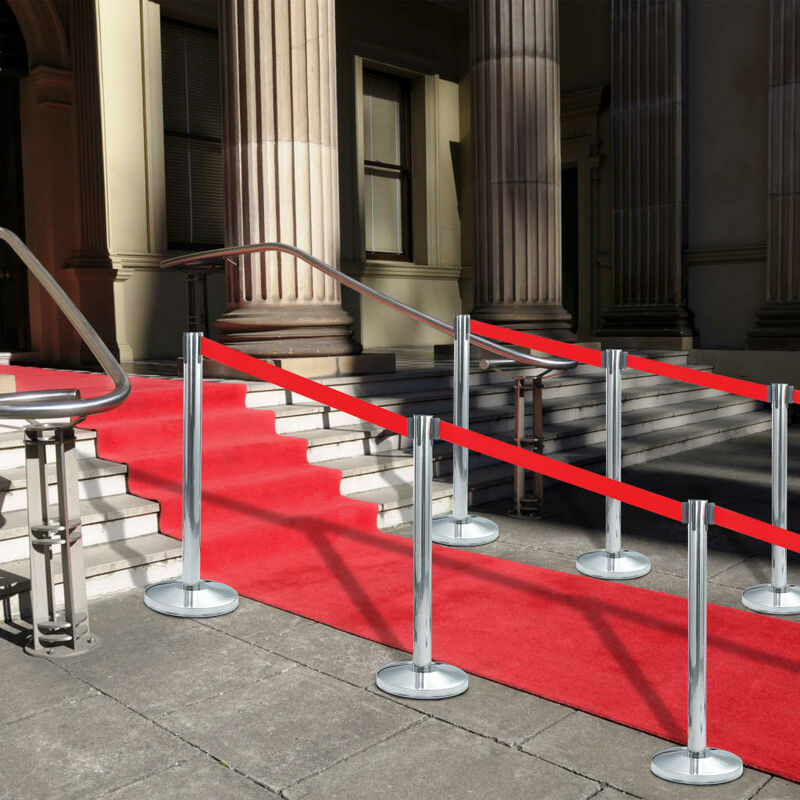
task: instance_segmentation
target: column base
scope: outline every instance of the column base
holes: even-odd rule
[[[572,321],[570,313],[561,306],[554,304],[483,304],[472,309],[471,316],[484,322],[563,341],[573,342],[578,339],[571,326]]]
[[[638,304],[636,305],[617,305],[608,310],[603,316],[600,327],[595,334],[602,341],[604,346],[621,347],[628,349],[690,349],[695,345],[694,333],[692,329],[690,312],[682,304]]]
[[[800,302],[770,302],[765,304],[756,316],[756,327],[748,333],[748,348],[759,350],[800,350]]]
[[[353,355],[335,356],[273,358],[261,359],[266,362],[290,371],[303,377],[315,379],[329,377],[383,374],[396,372],[396,356],[392,353],[373,353],[367,352]],[[208,359],[204,362],[204,375],[208,378],[219,378],[250,381],[255,381],[259,379]]]
[[[261,358],[353,355],[361,352],[361,345],[353,340],[352,319],[340,306],[331,304],[263,305],[252,304],[229,310],[216,321],[216,327],[220,333],[219,341],[249,355]]]

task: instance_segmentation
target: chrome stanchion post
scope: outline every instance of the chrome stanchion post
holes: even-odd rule
[[[487,544],[498,538],[498,526],[490,520],[469,514],[468,507],[468,449],[453,444],[453,514],[433,519],[433,541],[440,544],[465,547]],[[470,315],[456,315],[454,323],[454,369],[453,388],[454,392],[453,413],[454,424],[469,429],[470,377]]]
[[[633,579],[647,574],[650,570],[650,562],[645,556],[635,551],[623,550],[621,546],[621,501],[606,496],[606,536],[605,549],[589,551],[579,556],[576,561],[576,569],[583,574],[601,579]],[[606,476],[617,481],[621,480],[622,452],[622,369],[626,368],[627,354],[620,349],[609,349],[602,352],[602,364],[606,372]]]
[[[772,524],[783,529],[787,529],[788,415],[788,405],[792,401],[793,387],[786,384],[774,383],[767,389],[772,411],[772,431],[771,444]],[[771,551],[771,583],[753,586],[745,590],[742,596],[742,604],[751,610],[767,614],[787,615],[800,613],[800,587],[788,584],[787,559],[787,549],[773,545]]]
[[[202,467],[202,393],[203,367],[201,349],[202,332],[188,332],[183,335],[184,406],[183,426],[183,499],[182,534],[182,575],[180,579],[166,581],[154,584],[146,589],[144,599],[147,606],[160,613],[183,617],[210,617],[230,613],[238,607],[239,598],[235,590],[225,584],[200,579],[200,562]]]
[[[714,505],[704,500],[691,500],[683,504],[683,522],[688,525],[688,575],[688,727],[687,746],[670,748],[657,753],[651,760],[651,771],[660,778],[681,784],[706,785],[730,782],[741,776],[743,771],[743,761],[734,753],[706,746],[707,612],[707,528],[713,521]]]
[[[432,449],[434,439],[438,437],[438,420],[426,415],[414,415],[412,422],[413,454],[414,462],[413,515],[413,660],[392,663],[378,671],[376,681],[378,688],[394,696],[422,699],[439,699],[463,693],[468,687],[468,675],[458,667],[432,661]]]

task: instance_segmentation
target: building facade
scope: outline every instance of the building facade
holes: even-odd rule
[[[761,379],[764,364],[786,366],[774,379],[793,380],[793,353],[800,345],[800,167],[798,118],[799,0],[219,0],[0,0],[5,185],[0,223],[20,233],[124,361],[176,356],[186,320],[186,278],[158,267],[167,254],[274,239],[297,245],[378,289],[446,320],[460,312],[553,337],[641,348],[690,348],[725,371]],[[208,278],[209,315],[218,338],[257,356],[352,356],[376,348],[427,347],[445,341],[429,330],[340,290],[337,283],[288,257],[272,254],[238,259]],[[80,342],[12,256],[4,252],[0,264],[0,350],[33,350],[44,363],[72,365],[87,359]]]

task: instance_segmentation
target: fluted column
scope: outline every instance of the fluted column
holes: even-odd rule
[[[279,241],[297,246],[336,266],[339,258],[339,230],[334,0],[230,0],[220,3],[220,18],[226,242],[230,245],[266,241]],[[296,259],[276,254],[246,256],[227,266],[227,311],[217,322],[223,341],[255,356],[339,355],[357,352],[361,348],[351,340],[351,318],[341,308],[339,283]]]
[[[488,321],[561,338],[572,338],[570,316],[561,305],[561,209],[560,90],[558,52],[558,0],[477,0],[470,5],[475,185],[475,316]]]
[[[686,235],[685,213],[684,126],[686,107],[685,72],[685,0],[612,0],[612,77],[611,96],[613,131],[613,252],[614,306],[604,315],[599,333],[605,337],[634,337],[682,340],[693,335],[684,298],[683,254]]]
[[[749,335],[750,347],[767,349],[800,349],[800,116],[800,0],[771,0],[770,25],[768,198],[767,273],[767,301],[757,316],[756,327]]]

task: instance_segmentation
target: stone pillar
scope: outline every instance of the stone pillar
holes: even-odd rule
[[[800,39],[800,0],[770,0],[769,134],[768,175],[767,292],[767,301],[757,316],[756,327],[749,335],[749,346],[758,349],[800,349],[800,159],[798,148],[800,137],[800,61],[797,50]]]
[[[475,186],[475,245],[474,256],[475,304],[473,315],[487,321],[558,338],[571,339],[570,316],[561,305],[561,211],[560,88],[558,56],[558,0],[478,0],[470,4],[470,20]]]
[[[339,247],[338,176],[334,0],[239,0],[220,4],[220,20],[226,244],[231,245],[275,240],[295,245],[338,267]],[[351,339],[351,317],[341,308],[339,283],[311,267],[288,256],[273,254],[246,256],[227,266],[227,311],[217,322],[223,341],[257,357],[330,356],[357,353],[361,348]]]
[[[614,305],[603,317],[599,334],[605,341],[624,338],[623,344],[645,346],[692,346],[692,331],[684,297],[683,254],[686,236],[685,211],[684,128],[686,108],[685,69],[686,44],[685,27],[685,0],[612,0],[612,64],[611,97],[613,128],[613,250]]]

